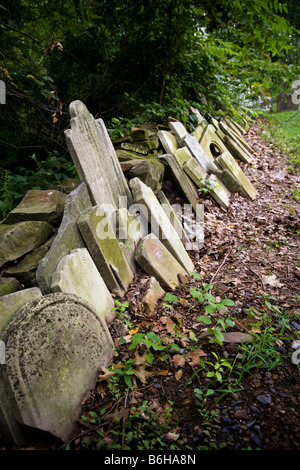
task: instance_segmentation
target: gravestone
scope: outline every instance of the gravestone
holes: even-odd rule
[[[100,366],[108,367],[113,357],[114,351],[113,342],[105,322],[101,320],[91,305],[79,297],[68,294],[54,293],[45,296],[26,305],[17,312],[9,324],[3,337],[6,347],[6,368],[4,376],[4,388],[14,416],[19,423],[48,432],[65,442],[71,439],[82,411],[82,402],[88,390],[93,387]]]
[[[195,160],[191,154],[187,147],[182,147],[178,149],[177,150],[174,155],[180,166],[182,167],[184,163],[190,159],[191,159]]]
[[[214,158],[227,151],[226,147],[222,141],[216,133],[214,126],[211,124],[207,124],[199,140],[200,145],[209,156],[214,160]]]
[[[92,206],[85,183],[83,182],[73,191],[66,196],[65,203],[65,208],[63,218],[58,231],[49,251],[47,253],[45,257],[39,262],[36,274],[36,278],[39,286],[43,293],[51,293],[51,277],[55,270],[57,265],[61,258],[70,253],[73,249],[85,247],[84,241],[77,226],[77,221],[80,215],[92,208]]]
[[[235,160],[230,153],[227,152],[218,157],[217,161],[223,169],[226,169],[230,171],[238,182],[240,183],[241,187],[240,191],[244,196],[249,198],[253,200],[257,195],[257,191]]]
[[[102,204],[113,209],[124,207],[128,208],[132,202],[132,198],[114,148],[102,119],[95,120],[86,107],[81,101],[78,100],[71,103],[69,108],[70,112],[70,124],[71,128],[65,131],[66,142],[80,179],[86,183],[93,205],[98,205]]]
[[[299,103],[294,103],[292,97],[294,95],[289,94],[285,93],[287,92],[281,91],[277,97],[277,107],[276,111],[278,112],[289,111],[297,111],[299,107]]]
[[[181,214],[182,210],[181,205],[171,205],[169,201],[163,192],[164,191],[160,191],[157,195],[159,201],[163,209],[167,215],[182,242],[185,247],[189,244],[189,239],[183,227]],[[177,212],[174,210],[177,209]]]
[[[169,154],[174,155],[179,146],[175,136],[170,132],[162,130],[157,133],[162,146],[165,151],[165,153]]]
[[[110,293],[90,255],[86,248],[80,248],[74,250],[69,254],[62,258],[58,264],[52,278],[51,288],[52,292],[61,292],[76,295],[93,305],[97,314],[108,323],[112,321],[114,316],[112,310],[114,306],[114,302]]]
[[[180,276],[182,276],[181,280],[187,278],[187,272],[178,262],[160,241],[152,232],[139,242],[136,252],[136,259],[138,263],[148,275],[155,277],[162,287],[168,289],[175,290],[180,282]]]
[[[154,233],[156,236],[181,265],[189,272],[193,270],[193,264],[180,238],[175,229],[151,188],[148,187],[137,178],[130,180],[130,184],[135,202],[146,208],[147,214],[147,219],[150,227],[150,231]]]
[[[173,155],[163,155],[158,158],[167,164],[167,171],[169,172],[170,176],[178,190],[181,194],[188,202],[192,206],[194,211],[197,211],[198,198],[198,194],[194,185],[183,170],[177,160]]]
[[[116,223],[116,227],[115,232],[121,249],[134,275],[136,271],[135,252],[136,246],[139,241],[144,235],[141,229],[139,221],[131,215],[127,209],[120,209],[115,212]]]
[[[168,123],[171,130],[174,134],[177,140],[177,142],[180,142],[185,136],[188,133],[184,125],[179,121],[173,121]]]
[[[111,217],[107,217],[102,206],[95,206],[88,212],[82,215],[78,220],[78,226],[90,254],[95,264],[108,288],[111,292],[123,297],[130,283],[132,282],[134,275],[122,251],[114,231],[111,222]]]
[[[206,172],[213,173],[218,170],[218,169],[214,162],[212,157],[207,154],[198,141],[195,136],[188,134],[181,140],[181,146],[186,146],[194,158],[199,162]]]

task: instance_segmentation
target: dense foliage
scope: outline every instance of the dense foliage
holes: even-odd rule
[[[298,72],[297,28],[300,22],[300,10],[297,2],[290,0],[287,5],[278,0],[222,0],[218,2],[182,0],[64,0],[0,0],[0,77],[7,85],[7,104],[1,106],[0,135],[1,167],[14,171],[17,165],[36,170],[35,162],[30,157],[34,152],[38,161],[42,161],[53,152],[58,152],[62,157],[67,154],[63,133],[69,122],[68,104],[78,98],[86,104],[94,116],[102,117],[110,129],[120,126],[122,118],[133,124],[136,119],[161,119],[170,114],[182,118],[191,103],[196,105],[204,112],[212,112],[216,117],[223,112],[234,114],[242,110],[251,112],[256,98],[272,92],[277,94],[283,80],[291,84]]]

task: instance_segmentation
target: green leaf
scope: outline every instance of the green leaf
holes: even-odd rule
[[[212,322],[210,318],[204,315],[203,315],[199,317],[198,316],[197,321],[200,321],[207,325],[210,325]]]

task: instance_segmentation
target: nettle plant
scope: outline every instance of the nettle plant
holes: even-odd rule
[[[207,325],[207,330],[212,336],[209,343],[214,343],[223,344],[224,338],[222,331],[226,331],[227,328],[234,326],[234,322],[229,318],[224,318],[218,317],[215,323],[208,315],[214,315],[218,312],[221,314],[229,306],[234,306],[234,301],[226,298],[221,300],[210,293],[214,286],[215,285],[211,284],[207,284],[203,282],[201,287],[191,287],[190,292],[193,298],[202,304],[204,304],[204,309],[207,315],[201,315],[197,319],[197,321],[200,321]]]

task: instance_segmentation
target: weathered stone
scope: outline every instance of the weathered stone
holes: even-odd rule
[[[246,148],[242,148],[241,144],[233,139],[228,135],[225,135],[224,140],[225,144],[232,155],[238,158],[243,162],[248,164],[252,162],[253,158]]]
[[[115,232],[121,249],[134,275],[136,271],[135,252],[136,246],[139,241],[145,234],[141,230],[140,224],[138,220],[132,215],[131,215],[127,209],[120,209],[115,213],[116,223],[116,228]]]
[[[148,275],[155,277],[161,285],[163,287],[167,289],[175,290],[179,283],[179,275],[183,277],[188,276],[186,271],[171,254],[152,232],[139,242],[136,252],[136,259],[138,263]]]
[[[49,187],[49,189],[53,189],[57,190],[66,194],[68,194],[78,187],[81,182],[78,178],[68,178],[61,183],[55,186]]]
[[[49,238],[53,227],[46,222],[40,221],[23,221],[25,222],[20,222],[10,225],[4,224],[0,224],[0,266],[2,266],[6,263],[17,259],[38,247]]]
[[[146,292],[142,300],[142,302],[147,313],[153,313],[156,309],[156,305],[157,301],[163,297],[164,297],[165,293],[164,289],[160,286],[159,282],[157,281],[155,277],[151,277],[148,282],[146,288]]]
[[[175,152],[174,156],[178,162],[181,167],[182,167],[184,163],[191,159],[195,160],[191,154],[187,147],[181,147]]]
[[[299,107],[299,106],[298,102],[294,103],[292,99],[292,95],[283,91],[278,94],[276,102],[277,103],[277,107],[276,111],[278,112],[289,111],[297,111]]]
[[[212,157],[208,155],[199,143],[196,138],[197,137],[188,134],[181,140],[181,146],[186,146],[189,150],[193,157],[199,162],[206,172],[210,173],[214,173],[217,169]]]
[[[130,181],[130,186],[133,193],[134,201],[144,207],[146,212],[147,212],[145,216],[151,228],[150,231],[154,233],[167,249],[178,261],[186,270],[188,272],[193,271],[193,264],[180,238],[161,205],[152,190],[143,183],[137,178],[135,178]]]
[[[241,191],[241,185],[240,183],[228,169],[223,169],[217,176],[222,182],[230,191],[232,193],[236,193]]]
[[[161,161],[165,162],[167,165],[167,171],[169,172],[170,176],[178,190],[182,195],[192,206],[195,213],[197,209],[198,199],[198,195],[194,185],[189,179],[174,156],[169,154],[159,157]]]
[[[21,426],[13,412],[12,405],[9,399],[7,391],[4,384],[5,381],[6,365],[2,366],[3,362],[0,361],[0,432],[8,446],[21,445],[25,442],[25,434]],[[32,288],[5,295],[0,298],[0,340],[2,340],[5,330],[11,320],[18,310],[26,304],[42,296],[40,289]],[[4,365],[6,362],[6,344],[3,342],[5,346],[4,353]]]
[[[82,401],[88,390],[92,388],[100,366],[107,367],[112,360],[114,348],[106,323],[100,319],[91,305],[79,297],[68,294],[54,293],[30,303],[18,311],[7,328],[3,338],[6,345],[6,370],[4,384],[14,415],[20,423],[49,432],[65,442],[71,438],[81,413]]]
[[[81,101],[78,100],[71,103],[69,108],[71,118],[70,122],[71,128],[65,131],[66,142],[80,179],[86,183],[93,205],[106,204],[116,209],[123,207],[129,207],[133,201],[124,175],[121,168],[114,148],[110,139],[104,123],[102,119],[95,120],[86,107]]]
[[[1,296],[0,299],[0,339],[2,339],[4,333],[6,328],[13,317],[18,310],[25,305],[30,302],[43,296],[39,288],[34,287],[27,289],[21,290],[16,292]]]
[[[75,190],[68,194],[65,200],[65,208],[63,218],[58,231],[51,247],[44,258],[39,262],[36,274],[36,278],[39,286],[43,293],[51,293],[51,277],[60,259],[71,252],[73,249],[85,247],[85,245],[77,225],[77,220],[81,214],[92,208],[92,206],[85,183],[81,183]]]
[[[144,157],[148,155],[148,149],[140,145],[135,144],[137,143],[132,143],[124,142],[121,145],[121,149],[127,150],[133,152],[143,155]]]
[[[157,134],[163,148],[167,154],[169,154],[174,155],[179,146],[175,136],[170,132],[162,130],[159,130]]]
[[[65,196],[62,192],[54,190],[29,190],[26,194],[17,207],[10,212],[3,222],[5,224],[13,224],[24,221],[30,220],[47,222],[51,225],[56,225],[62,218],[64,207]]]
[[[254,200],[257,195],[257,191],[252,184],[230,153],[227,152],[218,157],[217,161],[223,169],[228,169],[239,182],[241,185],[241,193],[246,197]]]
[[[19,282],[16,278],[10,277],[0,277],[0,296],[6,295],[17,291],[21,289],[21,286]]]
[[[222,183],[218,177],[212,174],[208,178],[202,167],[198,163],[194,158],[192,161],[189,161],[184,164],[183,168],[192,180],[200,189],[207,188],[209,193],[216,201],[219,205],[227,210],[229,206],[229,201],[230,193],[223,183]]]
[[[195,115],[198,123],[199,124],[204,120],[205,120],[203,116],[201,114],[199,110],[191,106],[190,105],[190,109],[191,113]]]
[[[159,201],[162,207],[166,213],[170,221],[180,238],[185,248],[188,243],[189,245],[189,239],[184,229],[179,217],[178,214],[181,214],[182,208],[180,204],[179,204],[177,208],[176,206],[177,212],[175,212],[173,205],[171,205],[167,198],[163,192],[164,191],[160,191],[157,195]]]
[[[239,332],[225,332],[227,333],[223,333],[224,341],[226,343],[242,343],[248,341],[252,339],[252,337],[250,334]]]
[[[228,210],[228,209],[230,205],[230,192],[220,180],[218,177],[212,174],[208,177],[207,182],[208,187],[212,189],[209,190],[209,194],[215,199],[218,204],[226,210]]]
[[[142,160],[140,159],[132,160],[121,163],[121,167],[126,177],[130,179],[137,177],[153,190],[155,194],[161,189],[163,182],[165,170],[164,164],[156,158],[150,158],[152,159]]]
[[[61,292],[76,295],[81,298],[92,304],[98,315],[107,322],[111,322],[114,316],[112,310],[114,306],[114,302],[110,293],[90,255],[86,248],[80,248],[74,250],[68,255],[61,259],[52,277],[51,288],[52,292]]]
[[[216,157],[228,150],[222,141],[218,136],[213,125],[207,124],[199,140],[200,145],[213,161]]]
[[[78,226],[93,260],[109,290],[113,293],[123,296],[132,280],[134,275],[128,264],[117,239],[109,218],[104,211],[102,206],[95,206],[93,209],[86,213],[78,219]]]
[[[202,136],[205,131],[205,130],[207,123],[206,121],[202,121],[201,124],[199,124],[191,134],[191,135],[195,137],[198,142],[200,141]]]
[[[223,134],[223,140],[225,144],[225,137],[228,136],[232,138],[235,142],[242,146],[242,148],[245,148],[250,155],[250,157],[253,153],[253,150],[251,146],[247,143],[241,134],[238,130],[228,126],[225,122],[221,120],[219,124],[220,129]]]
[[[172,121],[174,122],[169,122],[169,126],[172,132],[174,133],[178,143],[179,142],[180,142],[183,137],[188,133],[184,125],[179,121]]]
[[[206,179],[207,175],[206,171],[204,169],[200,163],[194,158],[187,160],[183,165],[183,169],[192,180],[195,184],[199,185],[199,182]]]
[[[44,244],[34,250],[23,257],[20,262],[13,266],[8,268],[3,274],[3,276],[8,276],[12,275],[27,287],[31,287],[36,284],[36,280],[35,276],[37,268],[39,261],[45,257],[53,241],[54,241],[55,235],[52,235]]]

